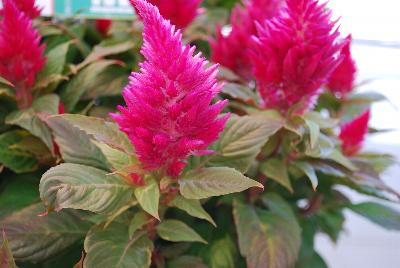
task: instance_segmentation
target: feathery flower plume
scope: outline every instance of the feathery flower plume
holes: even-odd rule
[[[366,136],[368,132],[368,125],[370,117],[370,110],[367,110],[359,116],[347,123],[341,126],[341,131],[339,137],[342,142],[342,150],[344,154],[348,156],[352,156],[358,153],[361,149]]]
[[[45,63],[45,59],[43,55],[44,50],[44,46],[40,44],[40,37],[32,25],[32,21],[21,11],[16,7],[12,0],[3,0],[3,18],[0,22],[0,76],[2,76],[14,84],[16,92],[16,96],[19,108],[22,109],[29,107],[32,102],[32,97],[31,88],[34,84],[37,73],[42,69]]]
[[[196,48],[182,45],[180,30],[176,31],[169,21],[162,18],[157,8],[144,0],[131,0],[132,4],[136,7],[143,20],[144,26],[143,38],[144,42],[141,52],[146,60],[140,65],[141,69],[139,73],[131,73],[129,84],[124,89],[123,94],[127,107],[118,107],[121,113],[110,115],[119,125],[121,130],[127,133],[136,150],[139,159],[146,170],[160,170],[170,176],[175,177],[179,175],[183,169],[187,158],[191,155],[201,155],[211,153],[206,148],[218,138],[219,134],[223,129],[228,116],[218,117],[227,102],[222,100],[210,106],[213,97],[220,91],[221,87],[216,81],[217,65],[206,68],[207,61],[199,54],[193,55]]]
[[[211,57],[212,61],[219,63],[233,71],[244,79],[249,80],[253,77],[252,72],[252,65],[249,59],[248,51],[251,45],[251,36],[256,34],[256,23],[260,23],[276,15],[281,7],[283,2],[282,0],[247,0],[243,7],[239,2],[233,9],[230,20],[231,27],[231,31],[228,36],[223,36],[221,27],[218,27],[216,32],[217,34],[216,39],[209,40],[211,48]]]
[[[343,47],[341,53],[342,61],[333,72],[330,77],[328,83],[328,87],[331,92],[341,97],[344,97],[353,90],[355,78],[357,70],[356,64],[352,57],[350,49],[352,38],[350,34],[346,39]]]
[[[164,18],[171,21],[171,23],[180,29],[186,28],[196,17],[196,16],[200,14],[200,10],[199,6],[200,6],[202,0],[148,0],[148,2],[156,6],[163,17]],[[140,14],[135,6],[134,5],[135,10]]]
[[[40,16],[42,10],[35,5],[35,0],[13,0],[14,3],[18,9],[26,14],[30,19],[34,19]],[[1,10],[0,13],[1,16],[3,14],[3,10]]]
[[[94,22],[96,23],[96,28],[103,36],[107,36],[110,29],[112,25],[112,20],[108,19],[98,19]]]
[[[251,55],[258,89],[263,99],[262,105],[266,108],[275,108],[284,113],[295,104],[297,113],[303,113],[312,106],[321,92],[320,88],[327,80],[331,73],[341,61],[337,54],[341,47],[337,40],[339,31],[334,29],[336,22],[331,20],[331,11],[326,10],[326,4],[319,4],[317,0],[287,0],[287,6],[281,10],[280,14],[258,26],[258,37],[254,37],[254,48]]]

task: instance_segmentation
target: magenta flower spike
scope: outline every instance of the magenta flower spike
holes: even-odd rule
[[[251,80],[253,76],[252,73],[252,65],[249,59],[249,49],[252,45],[251,36],[256,34],[256,23],[260,23],[267,19],[269,19],[277,14],[283,2],[282,0],[250,0],[245,2],[245,5],[237,4],[233,9],[230,20],[231,28],[231,32],[226,36],[223,35],[220,27],[216,30],[217,34],[216,39],[210,39],[209,41],[211,48],[211,57],[212,61],[216,62],[231,70],[246,80]]]
[[[12,0],[3,0],[3,17],[0,23],[0,75],[9,81],[14,84],[19,108],[22,109],[29,107],[32,102],[32,96],[31,89],[35,81],[37,73],[41,71],[45,64],[44,49],[44,45],[40,44],[41,39],[37,31],[33,28],[31,19],[18,9]]]
[[[166,19],[171,21],[171,23],[180,29],[184,29],[199,15],[201,10],[199,7],[202,1],[203,0],[148,0],[148,2],[154,5],[158,8],[161,15]],[[136,11],[138,11],[136,7],[134,6]]]
[[[42,10],[35,5],[35,0],[13,0],[14,3],[18,9],[26,14],[30,19],[34,19],[40,16]],[[3,10],[2,9],[0,13],[2,14]]]
[[[135,148],[139,159],[146,170],[158,170],[169,176],[176,177],[181,173],[190,155],[201,155],[211,153],[206,148],[217,139],[229,116],[218,117],[228,101],[220,101],[211,105],[212,100],[222,87],[216,80],[217,66],[206,68],[207,61],[199,54],[194,55],[195,48],[188,45],[183,46],[181,39],[182,33],[161,16],[157,8],[144,0],[132,0],[132,4],[136,7],[143,20],[144,26],[143,38],[144,42],[141,52],[146,59],[140,66],[140,72],[131,74],[129,84],[125,87],[123,94],[127,107],[118,107],[121,113],[110,115],[119,125],[121,130],[127,134]]]
[[[367,110],[359,116],[347,123],[341,126],[341,131],[339,137],[342,142],[342,149],[343,153],[347,156],[352,156],[358,153],[361,149],[363,145],[365,138],[368,133],[368,125],[370,118],[370,110]]]
[[[342,49],[341,52],[342,61],[333,72],[330,77],[328,83],[328,87],[331,92],[340,97],[344,97],[353,90],[354,86],[355,76],[356,78],[357,67],[355,62],[352,57],[350,47],[351,49],[351,44],[352,38],[350,34],[345,40],[345,44]]]
[[[342,45],[337,42],[339,33],[335,26],[336,22],[331,20],[331,11],[326,9],[326,4],[320,4],[315,0],[287,0],[287,6],[281,10],[279,15],[258,25],[258,37],[254,37],[254,48],[252,52],[252,61],[254,65],[254,73],[257,82],[257,86],[263,101],[262,107],[277,109],[285,113],[296,104],[296,113],[303,113],[313,106],[321,91],[321,86],[326,83],[330,75],[340,62],[339,51]]]

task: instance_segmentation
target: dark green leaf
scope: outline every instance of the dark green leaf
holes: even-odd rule
[[[184,223],[180,221],[176,220],[163,220],[156,228],[158,234],[162,239],[175,242],[199,242],[207,244],[207,242],[199,235],[192,229]]]
[[[204,263],[200,257],[190,256],[180,256],[168,262],[167,267],[168,268],[208,268],[208,266],[204,264]]]
[[[228,235],[223,238],[216,241],[211,245],[210,252],[211,252],[210,263],[211,268],[235,268],[236,266],[236,258],[237,252],[235,244],[230,236],[229,237]]]
[[[85,240],[84,247],[87,254],[84,260],[83,268],[143,268],[150,267],[153,244],[144,232],[139,232],[130,239],[128,235],[128,228],[126,225],[115,222],[106,229],[100,229],[99,227],[95,227],[90,231]]]
[[[87,166],[65,163],[50,169],[43,175],[39,187],[41,198],[48,207],[56,209],[58,211],[65,208],[83,209],[97,213],[112,214],[119,210],[122,207],[130,202],[133,197],[133,190],[127,182],[119,176],[108,174],[106,171]]]
[[[215,167],[213,168],[204,168],[199,170],[195,170],[185,175],[185,177],[178,180],[181,194],[186,198],[191,199],[199,199],[229,194],[231,193],[240,192],[252,187],[258,187],[263,189],[263,185],[243,175],[234,169],[225,167]]]
[[[15,258],[19,261],[31,261],[38,262],[46,259],[61,252],[85,236],[91,225],[84,221],[78,212],[67,210],[57,213],[51,213],[45,216],[37,216],[45,211],[45,209],[42,204],[36,204],[25,208],[18,212],[13,213],[5,218],[0,220],[0,227],[4,229],[10,242],[10,246]]]
[[[210,215],[205,211],[201,204],[199,200],[193,199],[187,199],[182,196],[178,195],[177,195],[171,203],[171,205],[176,207],[186,212],[191,216],[206,220],[208,221],[216,227],[216,225],[214,221]]]

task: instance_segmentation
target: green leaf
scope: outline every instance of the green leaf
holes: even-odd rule
[[[15,263],[14,258],[10,249],[9,246],[8,239],[7,241],[6,235],[3,230],[2,246],[1,244],[0,251],[0,267],[5,268],[18,268]]]
[[[118,125],[112,122],[105,121],[104,119],[73,114],[65,114],[59,116],[67,121],[72,125],[77,128],[83,131],[87,134],[93,136],[96,140],[100,142],[105,143],[113,148],[123,151],[129,154],[134,154],[134,150],[132,144],[127,136],[124,132],[120,131]]]
[[[118,176],[109,174],[106,171],[87,166],[65,163],[50,169],[43,175],[39,186],[40,196],[47,206],[58,211],[65,208],[81,209],[99,213],[111,215],[130,202],[133,197],[133,192],[131,187],[125,180]]]
[[[137,200],[143,209],[144,210],[151,215],[157,219],[160,220],[158,212],[160,193],[159,187],[157,182],[153,179],[148,177],[145,178],[146,184],[146,185],[135,189],[134,193]]]
[[[149,217],[145,212],[139,211],[141,212],[137,212],[132,219],[129,225],[129,235],[130,239],[135,233],[137,231],[143,227],[143,226],[149,222]]]
[[[334,128],[340,122],[336,119],[333,119],[328,117],[324,117],[321,113],[312,111],[307,113],[303,116],[306,121],[309,121],[315,123],[313,124],[317,124],[320,129],[325,129]]]
[[[283,119],[279,117],[262,116],[245,116],[244,117],[232,116],[228,122],[223,133],[221,135],[219,140],[213,145],[213,149],[217,152],[211,156],[209,164],[212,166],[225,166],[232,167],[244,173],[248,170],[254,160],[270,137],[280,129],[283,125]]]
[[[115,222],[106,229],[102,229],[94,226],[87,236],[84,243],[84,248],[87,254],[84,260],[83,268],[143,268],[150,267],[153,247],[152,241],[148,238],[144,232],[140,232],[136,234],[130,239],[128,235],[128,228],[126,225]]]
[[[44,121],[40,117],[41,114],[50,115],[58,113],[59,99],[57,95],[53,94],[49,94],[41,97],[34,101],[32,107],[28,109],[14,112],[8,115],[6,119],[7,124],[17,125],[25,129],[43,141],[52,152],[53,150],[53,141],[50,129],[48,127]]]
[[[171,203],[171,205],[176,207],[186,212],[191,216],[206,220],[216,227],[216,224],[212,218],[204,209],[201,204],[199,200],[193,199],[187,199],[179,195],[177,195]]]
[[[223,238],[216,241],[211,245],[210,252],[211,252],[210,263],[211,268],[232,268],[236,267],[236,260],[237,252],[235,244],[232,240],[232,238],[228,235]]]
[[[175,242],[199,242],[207,244],[207,241],[206,241],[192,229],[184,223],[180,221],[176,220],[163,220],[156,228],[158,234],[162,239]]]
[[[250,103],[257,104],[258,102],[258,97],[256,93],[252,90],[249,88],[239,84],[232,83],[228,83],[224,85],[220,92],[228,95],[235,99],[238,99],[245,102],[246,103]]]
[[[61,91],[60,95],[63,102],[67,111],[71,111],[85,93],[90,91],[98,86],[97,77],[109,67],[117,63],[115,60],[99,60],[99,61],[89,65],[72,78],[64,90]]]
[[[310,142],[311,148],[315,148],[316,144],[317,144],[320,132],[320,128],[318,124],[313,121],[309,120],[305,120],[307,126],[310,132]]]
[[[204,264],[203,260],[199,257],[191,256],[185,256],[185,255],[176,258],[168,262],[167,265],[168,268],[189,268],[187,267],[194,268],[208,268],[208,266]]]
[[[47,61],[46,59],[46,64],[43,70],[39,73],[38,80],[39,81],[44,78],[54,74],[60,74],[63,72],[69,48],[69,46],[74,42],[72,41],[68,41],[66,42],[61,44],[51,49],[46,55]]]
[[[261,164],[260,169],[261,172],[266,176],[271,179],[272,179],[277,182],[283,186],[291,192],[293,192],[293,190],[289,177],[287,167],[283,161],[279,159],[270,159],[265,162]]]
[[[315,170],[312,165],[306,162],[301,161],[293,163],[295,166],[304,172],[304,173],[309,179],[311,183],[314,190],[315,191],[318,185],[318,178],[316,174]]]
[[[71,210],[67,210],[57,213],[51,213],[45,216],[37,216],[46,210],[41,203],[32,205],[10,215],[5,218],[0,220],[0,229],[4,229],[10,242],[10,246],[15,258],[19,261],[29,261],[36,262],[44,260],[61,252],[85,236],[90,227],[89,223],[84,221],[79,213]]]
[[[0,87],[2,87],[4,85],[8,87],[14,87],[14,85],[10,82],[4,78],[0,76]]]
[[[355,204],[348,207],[354,212],[385,228],[389,230],[400,230],[400,212],[394,209],[384,205],[376,203],[368,202],[364,202],[366,203]]]
[[[82,67],[89,64],[97,61],[107,56],[119,54],[128,51],[132,50],[135,46],[134,42],[130,40],[123,42],[117,42],[114,40],[105,40],[93,48],[92,52],[86,57],[85,61],[81,63],[79,67],[83,68]]]
[[[195,170],[185,175],[184,178],[178,180],[180,188],[180,192],[185,198],[192,199],[199,199],[229,194],[231,193],[240,192],[252,187],[258,187],[263,189],[263,185],[243,175],[239,172],[232,168],[224,167],[213,167],[211,168],[204,168],[199,170]]]
[[[328,159],[336,162],[337,163],[338,163],[352,171],[356,171],[357,169],[357,167],[346,157],[338,150],[334,149],[329,156],[325,157],[325,159]]]
[[[272,211],[257,210],[250,206],[238,202],[234,202],[234,208],[233,212],[239,240],[239,248],[242,256],[246,258],[248,267],[257,267],[282,268],[293,267],[297,258],[301,242],[301,231],[297,222]]]
[[[40,201],[37,185],[40,177],[34,174],[29,174],[13,175],[9,174],[4,177],[4,184],[1,185],[0,202],[0,217],[10,213],[16,210],[21,209],[31,204],[35,201]]]
[[[318,219],[318,224],[322,232],[324,232],[330,237],[333,242],[337,242],[338,239],[340,234],[343,230],[343,226],[345,219],[344,215],[341,209],[327,208],[323,208],[325,209],[321,209],[315,214],[317,221]]]
[[[91,166],[103,169],[109,169],[109,164],[100,149],[91,141],[91,137],[80,129],[73,126],[66,120],[59,116],[54,116],[47,119],[47,123],[53,131],[54,137],[57,144],[59,146],[62,157],[65,162],[73,163]]]
[[[130,167],[138,164],[138,160],[135,156],[131,156],[119,150],[113,148],[108,145],[104,144],[105,143],[94,142],[95,144],[101,151],[105,157],[108,163],[111,165],[112,169],[117,171],[126,170]]]
[[[17,173],[21,173],[33,171],[38,168],[38,161],[32,153],[15,148],[14,146],[30,136],[27,132],[19,130],[13,130],[0,135],[0,164],[1,164],[9,168],[13,171]]]

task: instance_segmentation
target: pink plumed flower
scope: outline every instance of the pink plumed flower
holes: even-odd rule
[[[143,37],[144,42],[141,52],[145,58],[144,62],[140,64],[140,72],[131,74],[129,84],[125,87],[123,94],[127,107],[118,107],[121,113],[110,115],[119,125],[121,130],[127,133],[136,150],[139,159],[146,170],[158,170],[169,176],[175,177],[179,175],[185,166],[187,158],[191,155],[201,155],[211,153],[206,148],[218,138],[219,134],[223,129],[228,116],[218,117],[227,102],[221,101],[211,105],[212,100],[220,90],[222,85],[216,83],[217,65],[206,68],[207,61],[199,54],[194,55],[195,48],[188,45],[183,46],[181,41],[182,35],[166,20],[161,16],[157,8],[144,0],[131,0],[143,19],[144,27]]]
[[[35,0],[13,0],[14,3],[18,9],[26,14],[30,19],[34,19],[40,16],[42,10],[35,5]],[[0,12],[1,16],[3,14],[3,10],[1,10]]]
[[[356,64],[352,57],[350,48],[352,39],[351,34],[345,39],[345,44],[342,49],[341,52],[342,61],[333,72],[330,77],[327,85],[330,91],[336,95],[340,97],[344,97],[353,90],[357,69]]]
[[[196,17],[200,12],[200,5],[202,0],[148,0],[148,2],[158,7],[159,11],[164,18],[171,21],[171,23],[180,29],[186,28]],[[138,11],[136,7],[134,6],[135,10]]]
[[[16,96],[19,108],[23,109],[29,107],[32,102],[32,96],[31,89],[35,81],[36,75],[43,67],[45,63],[45,59],[43,55],[44,50],[44,46],[40,44],[41,39],[37,32],[32,25],[32,21],[23,12],[18,9],[12,0],[3,0],[3,18],[0,22],[0,75],[14,84],[16,92]]]
[[[108,19],[97,19],[95,22],[97,31],[101,33],[103,36],[107,36],[112,25],[112,20]]]
[[[231,27],[231,31],[228,36],[223,36],[221,27],[217,27],[217,34],[216,39],[209,40],[211,51],[211,57],[212,61],[216,62],[228,68],[246,80],[251,80],[253,76],[252,73],[252,65],[249,59],[249,49],[252,44],[251,36],[256,34],[256,23],[260,23],[267,19],[269,19],[277,14],[284,0],[250,0],[245,2],[243,7],[239,2],[233,9],[230,20]]]
[[[348,156],[352,156],[358,153],[361,149],[366,136],[368,132],[368,125],[370,117],[370,110],[367,110],[359,116],[347,123],[341,126],[341,131],[339,137],[342,142],[342,150],[344,154]]]
[[[296,113],[303,113],[313,106],[317,98],[321,92],[320,87],[327,82],[328,77],[340,62],[338,55],[341,46],[337,41],[339,33],[335,28],[335,22],[331,21],[331,12],[326,9],[326,4],[320,4],[315,0],[287,0],[287,6],[281,10],[280,14],[258,26],[258,37],[254,37],[254,47],[251,58],[254,65],[254,73],[257,82],[257,86],[263,101],[263,107],[277,109],[285,114],[294,104]]]

